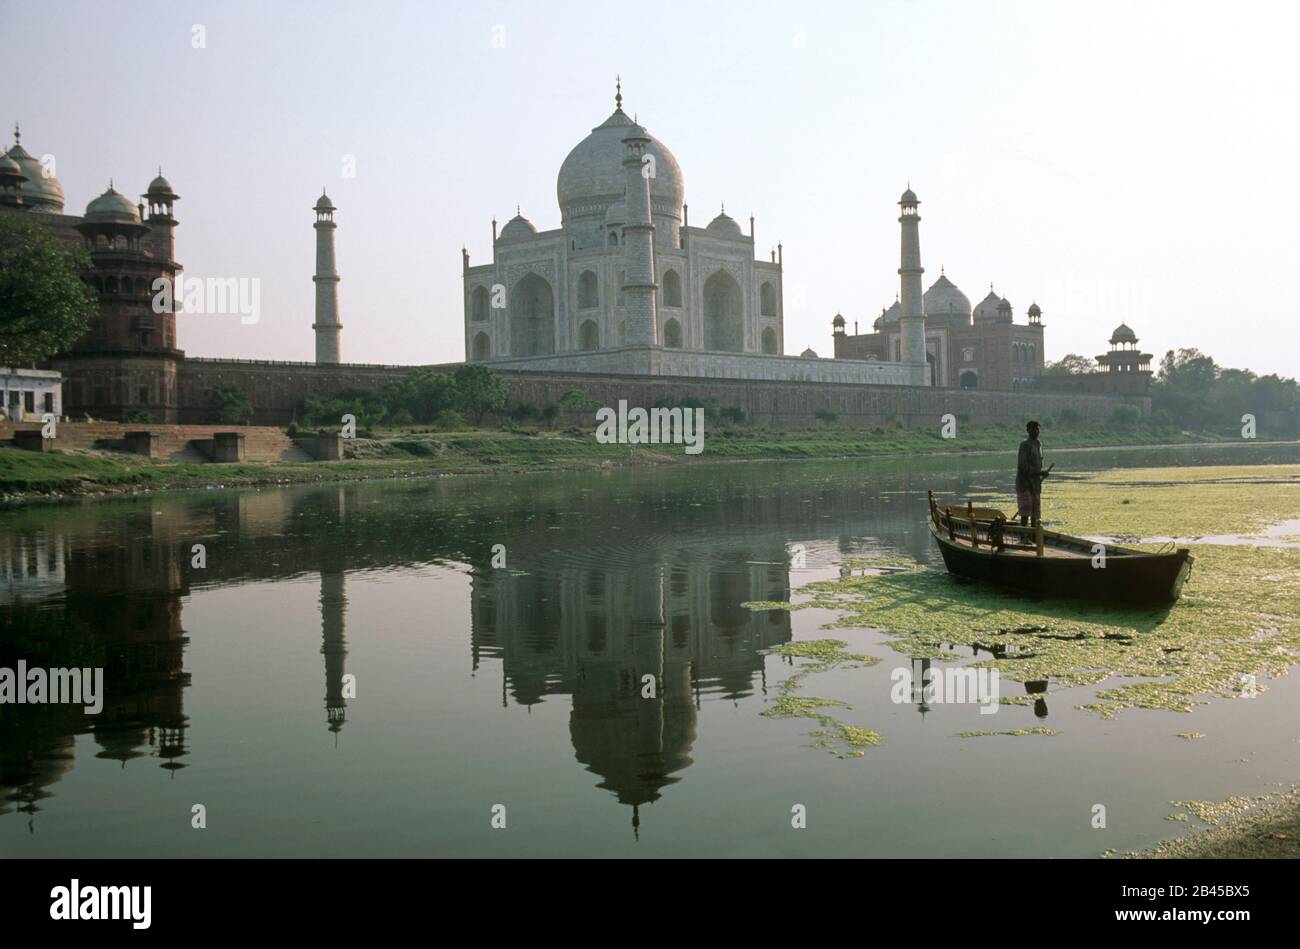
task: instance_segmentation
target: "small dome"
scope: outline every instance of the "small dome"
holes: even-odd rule
[[[1109,342],[1114,343],[1136,343],[1138,338],[1133,330],[1122,322],[1112,333]]]
[[[801,358],[809,358],[814,359],[819,358],[817,353],[811,348],[806,348],[801,354]]]
[[[997,308],[1000,315],[1005,319],[1009,319],[1012,311],[1012,306],[1008,299],[1003,297],[998,304]]]
[[[973,317],[975,323],[992,322],[998,320],[998,311],[1003,301],[991,288],[989,294],[974,308]]]
[[[900,205],[919,204],[919,200],[914,192],[909,187],[902,195],[899,201]]]
[[[318,211],[332,211],[336,209],[324,191],[313,208]]]
[[[837,313],[832,321],[833,326],[841,327],[846,324],[845,318],[841,314]]]
[[[923,295],[923,308],[927,318],[947,319],[954,322],[968,323],[972,312],[972,308],[969,298],[945,276],[942,274]]]
[[[723,211],[708,224],[706,230],[716,236],[737,237],[744,236],[738,223]]]
[[[880,322],[885,323],[899,322],[902,312],[901,303],[896,299],[891,306],[883,310],[880,318]]]
[[[89,223],[111,223],[140,225],[141,221],[137,207],[131,203],[129,199],[119,193],[110,185],[107,191],[90,202],[85,209],[84,220]]]
[[[25,179],[21,168],[16,161],[10,158],[5,154],[0,154],[0,175],[4,175],[18,177]]]
[[[159,175],[152,180],[149,185],[146,194],[149,196],[172,197],[177,197],[170,182],[162,175],[160,170]]]
[[[27,178],[22,187],[23,202],[29,209],[54,213],[62,213],[64,206],[64,190],[55,176],[46,176],[42,163],[31,155],[16,141],[6,154],[12,160],[18,165],[22,173]]]
[[[1037,317],[1041,316],[1041,308],[1034,302],[1028,307],[1027,314],[1032,317]]]
[[[510,241],[528,239],[536,236],[537,232],[535,226],[518,212],[502,229],[499,236],[500,241]]]

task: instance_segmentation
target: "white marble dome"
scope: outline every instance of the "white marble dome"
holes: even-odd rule
[[[604,210],[625,195],[625,177],[622,163],[625,155],[623,140],[637,125],[618,107],[614,113],[571,150],[561,166],[557,180],[557,196],[563,215]],[[681,170],[674,156],[662,142],[645,132],[650,141],[647,147],[654,160],[654,176],[650,178],[651,203],[655,210],[678,216],[684,199],[684,184]]]
[[[739,237],[744,236],[738,223],[723,211],[708,224],[706,230],[715,235],[727,237]]]
[[[969,323],[972,312],[972,306],[969,299],[960,289],[942,274],[923,295],[923,308],[927,318],[945,319],[958,323]]]
[[[64,203],[64,190],[55,176],[46,177],[41,163],[16,142],[6,154],[18,165],[22,173],[27,179],[22,185],[21,191],[24,205],[31,210],[59,213],[63,213]]]
[[[897,323],[901,318],[902,309],[900,301],[896,299],[891,306],[883,310],[881,316],[877,319],[883,323]]]
[[[535,226],[527,219],[523,217],[521,213],[517,213],[515,217],[508,221],[501,231],[498,238],[501,241],[510,241],[534,238],[537,233]]]

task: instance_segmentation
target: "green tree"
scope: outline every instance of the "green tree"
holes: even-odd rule
[[[1095,371],[1097,366],[1092,358],[1072,353],[1063,356],[1059,361],[1048,363],[1041,372],[1042,376],[1054,377],[1079,374]]]
[[[209,414],[213,423],[243,425],[251,424],[253,413],[253,407],[249,398],[243,391],[234,387],[216,386],[211,392],[209,399]]]
[[[505,407],[508,394],[506,383],[501,376],[482,364],[470,363],[460,366],[454,373],[454,381],[461,410],[474,414],[477,423],[481,423],[484,415],[489,412],[499,412]]]
[[[452,375],[423,367],[412,369],[400,382],[384,387],[383,398],[391,417],[396,418],[399,411],[405,410],[416,421],[424,423],[432,422],[442,411],[455,408],[458,403],[458,395]]]
[[[97,299],[94,291],[79,275],[90,267],[89,257],[83,249],[60,240],[46,228],[15,215],[3,214],[0,218],[0,365],[21,366],[37,364],[68,348],[86,332],[97,310]]]

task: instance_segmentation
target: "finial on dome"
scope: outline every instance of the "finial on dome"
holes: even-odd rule
[[[114,183],[112,178],[110,177],[109,189],[110,191],[114,189]]]
[[[941,276],[944,276],[945,274],[944,266],[941,263]]]
[[[21,138],[19,123],[15,121],[14,132],[15,145],[20,144]]]
[[[516,212],[517,212],[517,216],[521,216],[521,207],[518,203],[517,205]]]
[[[616,75],[616,110],[621,110],[622,97],[621,94],[621,76]]]

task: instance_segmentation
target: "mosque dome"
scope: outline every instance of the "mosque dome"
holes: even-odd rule
[[[1003,301],[991,288],[989,294],[974,308],[973,319],[975,323],[998,321],[998,310]]]
[[[27,179],[22,186],[23,203],[28,209],[53,213],[62,213],[64,206],[64,191],[59,181],[53,176],[46,176],[41,162],[28,153],[20,143],[20,131],[15,127],[15,143],[6,153],[18,166]]]
[[[0,175],[6,175],[24,177],[22,170],[18,163],[4,154],[0,152]]]
[[[332,211],[336,209],[332,203],[324,191],[314,206],[314,209],[318,211]],[[153,186],[151,185],[151,191]]]
[[[814,359],[819,358],[817,353],[811,348],[806,348],[801,354],[801,358],[809,358]]]
[[[1032,302],[1027,311],[1027,315],[1031,317],[1040,317],[1042,312],[1036,302]]]
[[[883,310],[880,318],[880,322],[885,323],[895,323],[900,320],[902,311],[901,304],[897,298],[891,306]]]
[[[902,195],[899,204],[919,204],[919,199],[909,186]]]
[[[1000,318],[1004,320],[1011,320],[1012,306],[1009,300],[1004,296],[1000,301],[997,308]]]
[[[528,239],[536,236],[537,231],[533,224],[519,213],[509,221],[508,221],[501,231],[498,239],[502,241],[508,241]]]
[[[1135,343],[1139,340],[1133,329],[1122,322],[1112,333],[1109,342],[1113,344],[1122,343]]]
[[[843,327],[845,325],[846,321],[844,317],[841,314],[837,313],[832,321],[833,326],[839,327]]]
[[[923,308],[927,318],[935,318],[948,319],[954,322],[968,323],[972,313],[972,306],[968,297],[954,284],[943,273],[923,295]]]
[[[149,185],[146,194],[153,196],[164,196],[177,197],[171,184],[165,177],[163,177],[160,170],[159,175],[152,180]]]
[[[88,223],[141,224],[138,208],[127,198],[118,192],[110,185],[108,190],[88,204],[83,219]]]
[[[557,195],[563,216],[606,208],[625,195],[625,173],[622,163],[625,156],[624,137],[640,127],[622,111],[621,104],[609,117],[571,150],[561,166],[557,180]],[[647,151],[653,158],[653,176],[649,178],[652,210],[679,217],[684,197],[683,175],[676,158],[661,141],[641,129],[649,141]]]
[[[706,230],[718,236],[735,237],[743,237],[740,225],[723,211],[708,224]]]

